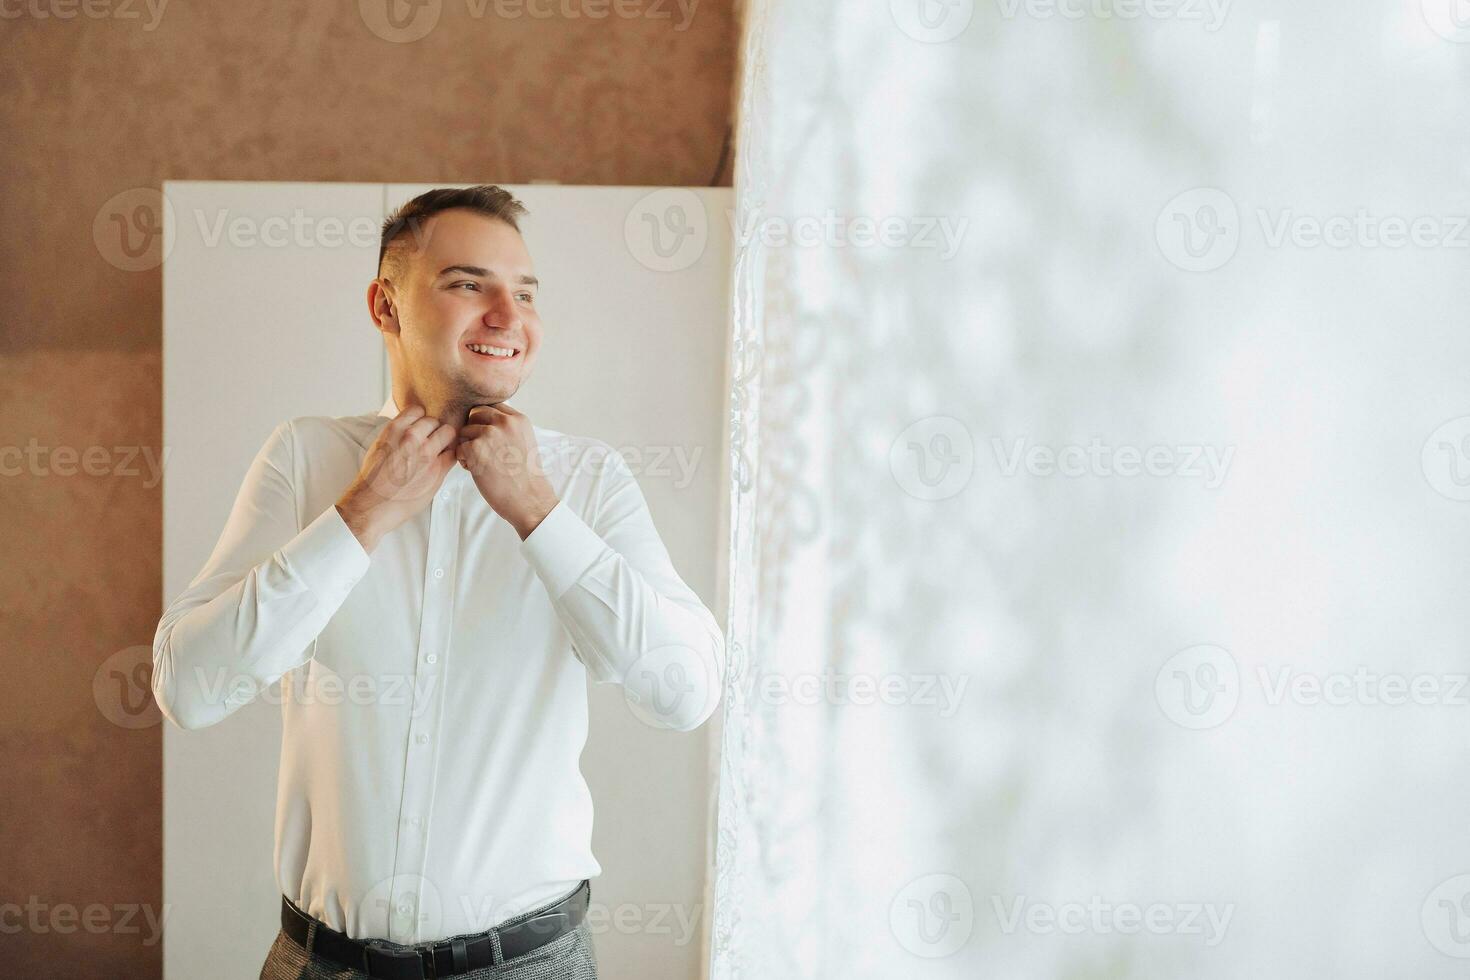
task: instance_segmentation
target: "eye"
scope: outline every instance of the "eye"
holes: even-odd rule
[[[455,282],[450,288],[452,289],[456,289],[460,287],[468,287],[473,290],[478,291],[479,287],[477,283],[470,281]]]
[[[517,295],[525,302],[530,303],[534,301],[534,295],[528,292],[523,292]]]

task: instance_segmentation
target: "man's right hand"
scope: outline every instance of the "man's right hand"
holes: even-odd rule
[[[373,551],[381,537],[411,518],[427,505],[456,461],[456,428],[427,415],[421,406],[408,406],[385,426],[367,452],[357,477],[338,500],[336,506],[344,521],[368,552]]]

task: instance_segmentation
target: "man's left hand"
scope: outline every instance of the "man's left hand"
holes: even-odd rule
[[[477,406],[470,409],[465,425],[459,429],[456,457],[472,476],[479,491],[490,506],[512,525],[523,541],[556,505],[559,501],[542,467],[534,430],[529,418],[504,403],[492,406]]]

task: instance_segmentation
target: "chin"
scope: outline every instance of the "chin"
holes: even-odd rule
[[[519,389],[519,385],[511,386],[497,386],[488,388],[480,387],[475,394],[477,399],[476,404],[495,404],[502,401],[507,401],[516,394]]]

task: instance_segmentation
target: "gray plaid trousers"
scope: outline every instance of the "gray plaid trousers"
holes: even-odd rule
[[[488,966],[456,975],[455,980],[591,980],[598,980],[592,935],[585,919],[576,929],[529,953],[497,966]],[[260,980],[369,980],[367,973],[308,952],[284,932],[279,931],[260,973]],[[515,917],[510,923],[530,916],[543,909],[536,909]]]

